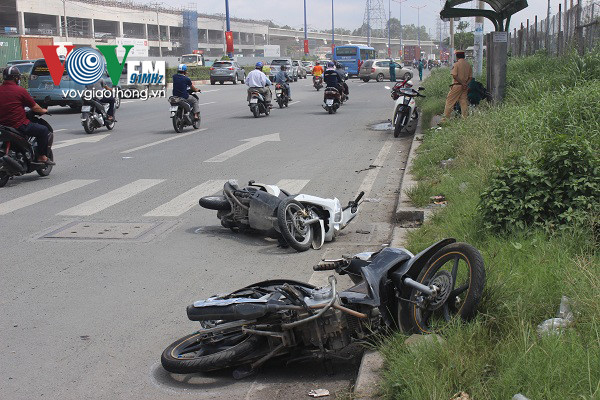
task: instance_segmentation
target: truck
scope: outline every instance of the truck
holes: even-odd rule
[[[421,54],[421,50],[419,46],[417,45],[405,45],[404,48],[403,54],[403,58],[405,65],[408,63],[412,63],[414,59],[415,60],[419,59]]]

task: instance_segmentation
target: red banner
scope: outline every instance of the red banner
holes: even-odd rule
[[[391,57],[391,49],[392,48],[388,47],[388,57]]]
[[[307,54],[309,53],[309,45],[308,40],[304,40],[304,53]]]
[[[226,45],[227,53],[233,53],[234,51],[233,38],[233,34],[231,31],[227,31],[226,33],[225,31]]]
[[[334,54],[335,50],[335,45],[333,42],[331,46],[332,50],[332,56]]]

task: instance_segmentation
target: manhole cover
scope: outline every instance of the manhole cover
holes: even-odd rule
[[[381,123],[373,125],[370,127],[372,130],[381,131],[385,131],[393,129],[392,126],[391,122],[384,122],[386,123]]]
[[[134,222],[72,222],[58,229],[44,235],[39,238],[44,239],[66,239],[89,240],[140,240],[153,237],[169,227],[163,227],[164,223],[158,222],[146,222],[142,223]]]

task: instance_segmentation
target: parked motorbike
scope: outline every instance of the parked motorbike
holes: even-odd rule
[[[265,114],[267,117],[270,113],[270,106],[266,101],[265,97],[256,90],[251,89],[249,106],[251,111],[255,118],[259,118],[260,114]]]
[[[314,88],[318,91],[323,87],[323,80],[322,76],[313,76],[313,84]]]
[[[199,113],[199,118],[195,119],[191,105],[183,98],[176,96],[169,97],[170,109],[170,115],[174,129],[177,133],[181,133],[186,126],[191,126],[195,129],[199,129],[201,122],[201,116]],[[190,89],[188,89],[189,95],[198,99],[198,95]]]
[[[267,361],[276,357],[287,357],[288,363],[310,359],[330,360],[341,357],[338,352],[354,342],[364,341],[399,328],[410,333],[431,333],[457,317],[467,321],[474,316],[485,286],[485,272],[483,259],[478,250],[466,243],[457,243],[455,239],[444,239],[415,255],[404,249],[386,248],[374,253],[367,252],[332,260],[324,260],[312,269],[319,271],[333,270],[340,275],[348,275],[355,286],[338,293],[335,276],[329,276],[329,286],[318,288],[307,283],[281,279],[264,281],[247,286],[228,294],[197,301],[186,308],[189,320],[200,322],[201,330],[176,340],[162,352],[161,363],[167,371],[180,374],[202,372],[237,367],[232,374],[238,379],[251,375]]]
[[[84,129],[87,134],[91,134],[98,128],[105,126],[108,130],[112,130],[114,128],[116,121],[115,119],[109,120],[107,112],[109,108],[109,104],[100,102],[95,99],[83,100],[83,104],[81,108],[82,113],[81,116],[81,122]]]
[[[54,166],[43,163],[36,162],[39,155],[39,151],[36,139],[34,137],[28,138],[18,131],[10,127],[0,125],[0,187],[4,187],[11,177],[18,176],[36,171],[41,176],[48,176]],[[30,121],[46,126],[50,132],[48,145],[49,147],[47,156],[50,160],[54,160],[51,148],[53,141],[53,130],[49,123],[43,119],[35,115],[33,111],[29,110],[26,115]],[[49,112],[45,115],[51,115]]]
[[[277,83],[275,88],[276,96],[276,100],[280,108],[287,107],[288,107],[289,99],[287,92],[285,88],[282,84],[278,83]]]
[[[408,80],[404,80],[404,81],[396,83],[391,92],[391,96],[395,101],[394,115],[393,116],[392,122],[394,129],[394,137],[399,137],[409,124],[412,121],[417,122],[419,116],[415,100],[416,97],[426,97],[418,92],[426,89],[419,87],[418,90],[413,89],[412,81]]]
[[[324,95],[324,99],[323,108],[330,114],[336,113],[338,108],[342,105],[343,99],[342,93],[338,89],[334,87],[329,87],[329,86],[325,88]]]
[[[336,237],[340,230],[344,229],[359,211],[359,203],[364,193],[362,192],[343,209],[338,198],[326,199],[304,194],[292,195],[288,192],[274,185],[267,185],[250,181],[246,187],[240,188],[235,180],[230,180],[224,184],[223,196],[208,196],[200,199],[199,204],[205,208],[218,211],[217,216],[221,221],[222,226],[229,228],[236,232],[240,230],[252,229],[279,240],[282,245],[288,245],[298,251],[305,251],[312,247],[317,250],[327,241],[331,241]]]

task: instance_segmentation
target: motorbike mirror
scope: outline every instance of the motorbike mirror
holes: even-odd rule
[[[389,90],[392,89],[388,86],[384,86],[385,89]]]
[[[425,90],[425,88],[420,86],[418,90]]]

